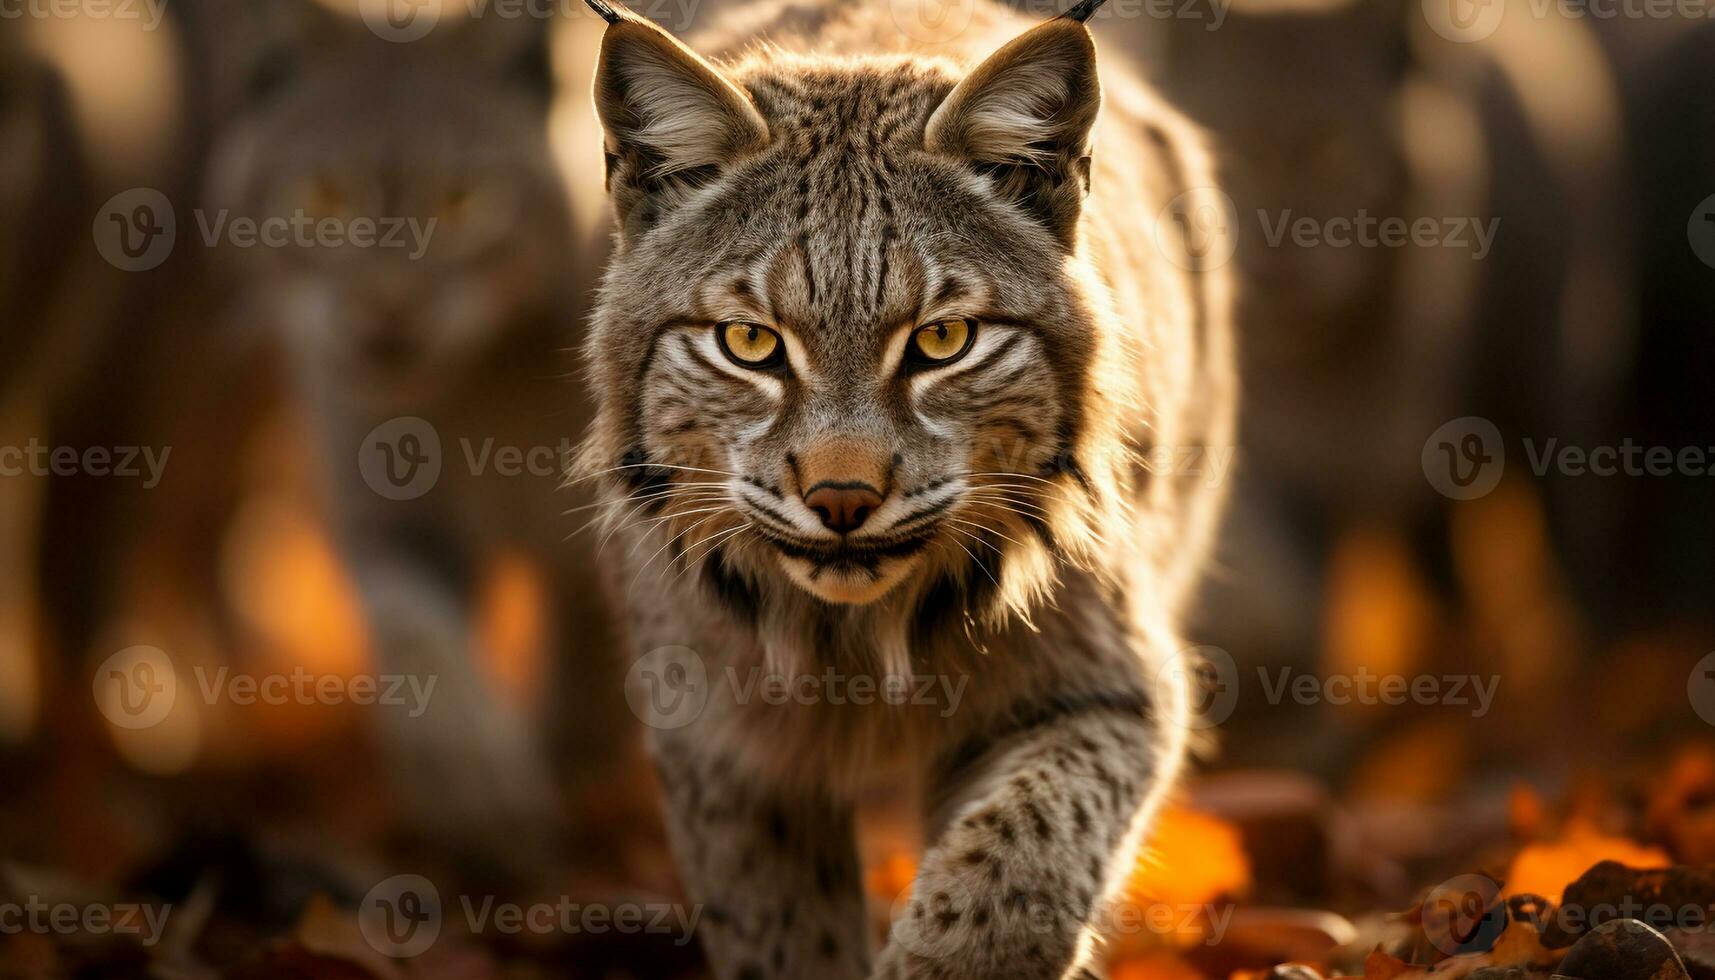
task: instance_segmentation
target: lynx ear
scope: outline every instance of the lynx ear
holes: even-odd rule
[[[605,130],[609,188],[623,218],[648,197],[691,184],[768,142],[768,126],[747,95],[714,67],[663,30],[641,18],[596,0],[589,2],[609,22],[597,70],[594,99]]]
[[[1102,2],[1086,0],[1068,14],[1034,28],[996,52],[957,86],[930,118],[926,128],[926,147],[932,152],[961,157],[995,181],[996,189],[1047,225],[1070,247],[1089,178],[1089,137],[1101,103],[1093,39],[1083,22]]]

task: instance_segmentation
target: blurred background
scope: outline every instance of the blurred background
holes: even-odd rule
[[[441,939],[416,958],[394,961],[348,913],[407,872],[454,896],[605,908],[680,904],[597,576],[587,496],[560,478],[589,414],[575,349],[607,246],[599,137],[588,96],[602,24],[579,3],[375,3],[340,0],[0,0],[0,902],[172,906],[158,943],[92,929],[0,930],[0,976],[701,977],[684,930],[557,928],[502,935],[446,913]],[[1700,862],[1715,856],[1715,674],[1715,397],[1715,24],[1709,4],[1578,0],[1115,0],[1093,21],[1105,58],[1130,62],[1212,136],[1230,208],[1162,217],[1231,241],[1237,278],[1245,416],[1240,443],[1185,462],[1229,483],[1233,506],[1209,590],[1184,635],[1209,663],[1208,754],[1131,887],[1150,901],[1239,909],[1215,938],[1206,920],[1132,935],[1109,950],[1116,979],[1216,977],[1281,958],[1336,960],[1441,877],[1484,867],[1553,891],[1603,856]],[[914,817],[884,794],[865,824],[878,933],[913,871]],[[648,0],[635,8],[688,37],[734,0]],[[873,0],[909,17],[942,0]]]

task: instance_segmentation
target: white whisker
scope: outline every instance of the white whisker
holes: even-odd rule
[[[720,516],[716,514],[702,519],[688,527],[674,534],[654,553],[642,565],[627,588],[627,595],[635,587],[642,574],[651,565],[678,540],[698,528]]]
[[[682,558],[687,564],[673,580],[675,582],[691,569],[695,567],[716,549],[712,547],[695,561],[691,560],[691,555],[698,547],[731,538],[737,534],[751,529],[754,525],[748,522],[743,525],[719,531],[687,548]]]
[[[982,524],[955,518],[948,518],[948,522],[966,525],[997,536],[1019,547],[1025,547],[1021,542],[995,529]]]
[[[742,478],[742,474],[734,472],[714,469],[681,466],[673,464],[657,463],[637,463],[620,465],[593,472],[565,482],[562,486],[571,486],[612,473],[632,469],[654,469],[711,474],[734,478]]]
[[[947,539],[957,546],[969,556],[973,564],[978,565],[999,589],[1000,583],[974,553],[957,540]],[[969,537],[993,548],[992,544],[957,528],[948,528],[949,531]],[[995,548],[998,554],[999,549]]]

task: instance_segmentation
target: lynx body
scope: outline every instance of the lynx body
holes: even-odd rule
[[[669,803],[670,831],[694,900],[706,906],[702,936],[719,977],[1061,977],[1090,961],[1102,900],[1118,887],[1187,751],[1189,674],[1174,627],[1198,577],[1221,492],[1183,451],[1230,448],[1234,403],[1226,279],[1180,236],[1213,201],[1209,162],[1194,133],[1137,81],[1103,69],[1083,21],[1098,2],[1037,26],[982,1],[967,24],[898,23],[889,4],[816,1],[741,7],[690,48],[634,15],[592,3],[611,19],[595,81],[619,231],[586,351],[599,411],[581,463],[605,493],[620,548],[606,570],[625,604],[637,685]],[[854,799],[875,778],[906,778],[923,788],[927,854],[888,944],[871,958],[853,830]]]

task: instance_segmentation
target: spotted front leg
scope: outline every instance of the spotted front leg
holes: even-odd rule
[[[1176,769],[1177,760],[1163,757],[1162,739],[1141,713],[1100,707],[1060,716],[967,751],[954,774],[959,786],[944,809],[952,817],[924,858],[908,907],[897,915],[891,937],[872,976],[878,980],[979,980],[1054,980],[1079,976],[1091,952],[1096,904],[1125,876],[1139,831],[1158,803],[1165,774]]]
[[[725,759],[710,760],[696,751],[658,745],[656,755],[668,799],[668,820],[677,860],[693,902],[702,909],[698,932],[716,977],[722,980],[856,980],[869,974],[869,958],[860,874],[851,808],[832,801],[778,793],[737,780]]]

